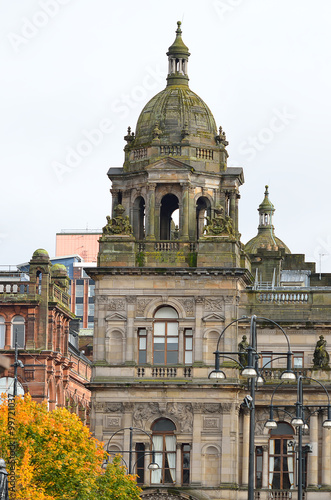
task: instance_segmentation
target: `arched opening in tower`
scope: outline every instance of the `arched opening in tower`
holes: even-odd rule
[[[197,238],[198,240],[201,235],[203,235],[205,225],[207,224],[207,217],[211,217],[211,205],[209,199],[203,196],[202,196],[198,198],[196,206],[196,224]]]
[[[138,196],[134,201],[133,210],[133,229],[134,235],[137,240],[143,240],[145,236],[145,201],[142,196]]]
[[[179,202],[177,196],[172,194],[168,194],[163,197],[161,202],[160,219],[160,240],[167,240],[174,239],[175,233],[179,231],[178,224],[176,230],[176,224],[172,216],[175,211],[179,209]]]

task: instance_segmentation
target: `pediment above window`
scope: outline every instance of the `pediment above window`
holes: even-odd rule
[[[105,319],[106,322],[119,321],[125,321],[126,323],[127,318],[121,314],[116,312],[112,314],[107,315]]]
[[[202,319],[203,322],[221,322],[223,323],[225,319],[225,316],[221,314],[213,313],[210,314],[205,316]]]

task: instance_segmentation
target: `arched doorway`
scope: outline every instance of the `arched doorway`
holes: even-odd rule
[[[175,223],[172,216],[175,211],[179,209],[179,202],[177,197],[173,194],[168,194],[163,197],[161,201],[160,218],[160,240],[170,240],[172,231],[174,234],[175,227]]]

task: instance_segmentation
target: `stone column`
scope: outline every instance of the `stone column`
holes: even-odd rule
[[[199,296],[195,298],[195,309],[196,327],[194,332],[193,330],[194,342],[193,362],[203,362],[203,350],[208,348],[207,342],[207,338],[203,344],[203,328],[201,319],[203,316],[204,298]],[[205,352],[205,357],[207,354]]]
[[[308,456],[308,486],[318,486],[318,414],[313,414],[310,418],[310,443],[312,446],[312,452]]]
[[[184,329],[183,327],[179,327],[178,330],[179,339],[178,340],[178,363],[183,363],[185,362],[184,341]]]
[[[244,410],[243,417],[243,436],[242,459],[242,485],[248,485],[248,481],[249,459],[249,431],[250,415],[249,410]]]
[[[149,486],[151,481],[151,473],[149,469],[148,470],[148,466],[152,461],[152,453],[150,454],[146,453],[144,457],[144,485]],[[145,452],[152,451],[151,448],[151,443],[149,442],[145,442]]]
[[[268,481],[269,472],[268,453],[268,445],[266,445],[262,447],[263,451],[263,455],[262,472],[262,488],[267,489],[268,487],[269,479]]]
[[[323,436],[322,443],[322,486],[331,486],[330,475],[330,458],[331,454],[330,439],[331,441],[330,431],[322,427],[322,438]],[[323,420],[327,418],[326,412],[323,412]]]
[[[192,444],[191,457],[191,472],[190,470],[192,480],[191,481],[191,485],[201,485],[202,479],[201,449],[201,431],[203,427],[203,417],[201,413],[201,409],[198,403],[193,405],[194,409],[193,432]]]
[[[182,473],[181,468],[182,470],[182,458],[181,454],[182,444],[177,442],[176,445],[176,472],[175,485],[177,486],[181,486],[181,477]]]
[[[6,321],[5,324],[5,345],[4,347],[6,350],[11,349],[12,340],[11,339],[11,323],[10,321]],[[13,346],[14,348],[14,345]]]
[[[157,187],[153,184],[149,184],[148,187],[148,197],[146,215],[146,239],[154,240],[155,238],[155,187]]]
[[[199,235],[196,234],[197,228],[196,214],[195,193],[194,188],[190,186],[188,190],[189,197],[188,218],[189,216],[188,223],[188,235],[190,240],[197,240]]]
[[[135,308],[135,304],[136,298],[135,296],[126,296],[127,304],[127,322],[126,335],[126,339],[124,339],[124,347],[125,347],[123,355],[123,362],[130,361],[137,361],[136,351],[137,341],[137,335],[135,335],[134,326]]]
[[[188,184],[184,184],[183,186],[182,184],[182,205],[183,215],[182,219],[183,223],[181,230],[180,235],[182,239],[186,240],[188,239],[189,217],[189,188]]]
[[[223,403],[222,406],[223,415],[222,422],[222,443],[221,466],[221,483],[234,483],[233,478],[236,472],[233,468],[234,459],[238,458],[234,456],[234,449],[232,445],[232,432],[233,420],[234,416],[232,410],[232,403]]]
[[[235,196],[235,211],[234,224],[234,228],[235,232],[238,232],[239,227],[238,218],[239,210],[238,208],[240,196],[239,193],[236,193]]]

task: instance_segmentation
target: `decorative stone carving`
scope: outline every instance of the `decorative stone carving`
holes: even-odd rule
[[[101,402],[96,402],[98,403],[92,403],[93,407],[96,412],[103,412],[104,410],[105,404]]]
[[[224,210],[222,206],[218,205],[214,210],[214,217],[207,217],[207,224],[204,228],[204,234],[208,236],[210,235],[215,236],[230,236],[234,237],[235,233],[233,227],[233,221],[231,217],[227,215],[223,215]]]
[[[203,298],[205,297],[200,296],[196,296],[195,299],[196,304],[203,304],[205,299]]]
[[[194,311],[194,302],[192,298],[186,298],[182,299],[178,299],[178,301],[182,304],[185,309],[187,315],[192,315]]]
[[[115,402],[113,403],[105,403],[104,411],[108,413],[112,412],[121,413],[123,412],[123,403],[119,402]]]
[[[123,299],[115,299],[109,298],[108,305],[108,310],[115,311],[125,310],[125,300]]]
[[[269,410],[265,408],[260,408],[262,409],[257,409],[256,413],[255,430],[255,435],[263,435],[265,427],[264,426],[265,422],[269,419]]]
[[[192,432],[193,428],[193,409],[191,403],[180,403],[174,402],[172,403],[167,403],[167,412],[170,416],[172,415],[177,418],[180,425],[180,432]]]
[[[205,311],[223,311],[224,307],[224,298],[222,297],[218,297],[220,298],[206,298],[205,301]]]
[[[149,420],[151,416],[158,415],[160,414],[159,409],[159,403],[138,403],[134,405],[133,420],[133,426],[138,427],[144,429],[147,420]]]
[[[205,403],[203,406],[203,412],[206,413],[220,413],[222,409],[222,405],[219,403]]]
[[[103,228],[103,233],[102,238],[106,237],[110,235],[132,235],[133,231],[128,216],[123,217],[124,211],[125,213],[125,209],[120,203],[114,208],[115,216],[112,220],[110,216],[106,216],[107,224]]]
[[[203,424],[204,429],[209,430],[209,429],[213,430],[217,430],[219,429],[219,425],[220,423],[219,418],[209,417],[204,417]]]
[[[128,304],[134,304],[136,300],[136,296],[135,296],[129,295],[131,296],[126,296],[126,300]]]
[[[138,298],[137,300],[137,304],[136,308],[138,316],[139,315],[143,315],[146,307],[151,301],[151,298]]]
[[[222,403],[222,407],[223,413],[230,413],[233,407],[233,404],[231,403]]]
[[[105,422],[105,426],[108,428],[120,428],[121,426],[121,417],[115,416],[106,416]]]

